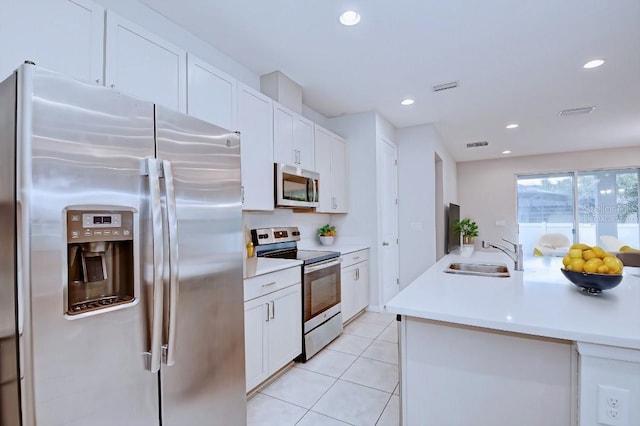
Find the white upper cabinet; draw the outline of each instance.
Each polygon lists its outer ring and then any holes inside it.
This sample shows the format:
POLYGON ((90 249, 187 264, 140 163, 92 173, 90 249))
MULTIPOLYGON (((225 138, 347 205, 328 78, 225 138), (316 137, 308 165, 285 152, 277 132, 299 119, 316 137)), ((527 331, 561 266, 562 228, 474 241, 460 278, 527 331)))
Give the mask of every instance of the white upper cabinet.
POLYGON ((274 140, 273 144, 274 156, 274 161, 278 163, 283 163, 309 170, 314 170, 315 165, 314 154, 314 141, 313 122, 286 108, 278 103, 274 102, 273 112, 274 140))
POLYGON ((80 80, 97 84, 103 84, 103 58, 104 8, 89 0, 67 0, 23 1, 7 1, 2 3, 2 22, 0 26, 0 38, 3 42, 0 57, 0 80, 2 80, 27 60, 35 62, 39 66, 67 75, 80 80))
POLYGON ((301 168, 309 170, 315 170, 314 149, 314 126, 313 122, 301 116, 298 115, 294 117, 294 149, 297 149, 297 163, 301 168))
POLYGON ((209 122, 228 130, 236 130, 237 126, 236 113, 236 94, 237 80, 218 70, 211 65, 189 53, 187 57, 187 113, 193 116, 209 122))
POLYGON ((265 95, 241 83, 238 83, 238 98, 237 102, 238 108, 238 129, 241 134, 241 170, 243 193, 243 210, 274 210, 274 184, 273 131, 272 100, 265 95))
POLYGON ((319 206, 316 210, 317 212, 332 213, 347 213, 347 195, 346 144, 344 140, 338 136, 321 127, 316 125, 315 128, 315 169, 320 175, 320 194, 319 206))
POLYGON ((186 113, 186 51, 175 46, 143 28, 107 10, 106 30, 105 81, 107 86, 115 88, 124 93, 157 103, 174 110, 186 113))

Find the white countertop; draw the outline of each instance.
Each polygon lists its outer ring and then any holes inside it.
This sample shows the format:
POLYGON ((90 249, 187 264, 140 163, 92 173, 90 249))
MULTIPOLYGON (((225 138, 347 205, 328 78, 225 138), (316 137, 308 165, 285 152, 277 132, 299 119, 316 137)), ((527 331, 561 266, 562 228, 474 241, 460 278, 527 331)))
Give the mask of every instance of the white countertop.
POLYGON ((256 257, 255 257, 245 259, 244 278, 249 278, 260 275, 285 269, 302 265, 302 260, 256 257))
POLYGON ((457 255, 447 255, 420 276, 385 305, 387 312, 433 320, 568 340, 640 349, 640 268, 625 266, 623 281, 616 287, 596 296, 584 295, 560 273, 561 258, 525 258, 524 272, 513 271, 513 263, 505 254, 477 251, 470 257, 461 257, 457 255), (501 263, 508 266, 511 278, 499 278, 443 273, 450 262, 483 263, 501 263))

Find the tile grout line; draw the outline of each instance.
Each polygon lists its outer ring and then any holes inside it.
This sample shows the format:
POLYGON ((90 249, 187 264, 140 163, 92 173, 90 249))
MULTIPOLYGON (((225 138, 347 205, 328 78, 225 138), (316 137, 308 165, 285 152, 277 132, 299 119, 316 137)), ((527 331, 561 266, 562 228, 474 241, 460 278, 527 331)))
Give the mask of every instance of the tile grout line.
POLYGON ((391 394, 385 405, 385 406, 380 414, 377 419, 375 423, 376 426, 381 419, 383 415, 390 403, 393 396, 393 394, 391 394))

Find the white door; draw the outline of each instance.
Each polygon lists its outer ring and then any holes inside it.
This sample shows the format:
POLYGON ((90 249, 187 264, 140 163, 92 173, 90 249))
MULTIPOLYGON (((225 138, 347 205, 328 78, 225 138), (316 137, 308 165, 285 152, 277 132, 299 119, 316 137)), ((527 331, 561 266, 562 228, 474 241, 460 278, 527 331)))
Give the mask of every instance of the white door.
POLYGON ((356 272, 353 293, 354 291, 354 308, 356 312, 358 312, 366 308, 369 303, 369 262, 367 261, 356 264, 356 272))
POLYGON ((294 148, 297 152, 295 155, 297 156, 296 161, 297 165, 302 168, 308 170, 314 170, 315 165, 314 156, 314 130, 313 122, 299 115, 294 115, 294 136, 293 140, 294 148))
POLYGON ((241 144, 241 168, 243 195, 243 210, 264 210, 269 211, 274 209, 274 189, 273 130, 272 99, 241 83, 238 83, 238 129, 241 134, 240 138, 241 144))
POLYGON ((0 58, 0 80, 2 80, 27 60, 34 62, 39 66, 67 75, 80 80, 99 84, 103 84, 103 64, 104 8, 90 0, 49 0, 45 1, 2 1, 2 22, 0 26, 0 38, 3 42, 0 58))
POLYGON ((379 144, 378 177, 379 221, 379 254, 380 300, 382 306, 393 297, 399 290, 398 255, 398 225, 397 172, 397 148, 395 144, 385 139, 380 139, 379 144))
POLYGON ((294 113, 290 111, 278 104, 274 103, 273 110, 273 155, 275 163, 283 163, 291 165, 297 165, 297 156, 294 151, 294 113))
POLYGON ((191 115, 231 131, 235 131, 237 126, 236 117, 236 90, 237 80, 225 74, 209 64, 189 53, 187 68, 188 75, 187 84, 187 113, 191 115))
POLYGON ((268 363, 270 372, 275 372, 302 353, 302 319, 301 284, 297 284, 281 290, 280 290, 269 295, 271 299, 269 315, 269 359, 268 363))
POLYGON ((333 208, 332 175, 332 136, 319 126, 315 126, 315 166, 314 170, 320 174, 319 197, 319 207, 315 209, 317 213, 332 212, 333 208))
POLYGON ((265 296, 245 302, 244 322, 246 385, 247 392, 266 379, 269 373, 268 370, 266 348, 267 350, 267 336, 268 330, 267 305, 268 301, 265 296))
POLYGON ((334 200, 334 207, 333 211, 336 213, 348 213, 348 205, 347 170, 347 149, 345 141, 339 138, 334 137, 332 143, 331 171, 332 185, 332 192, 334 200))
POLYGON ((106 85, 130 95, 162 105, 176 111, 186 113, 186 51, 175 46, 143 28, 107 10, 106 33, 105 79, 106 85))
POLYGON ((354 308, 355 305, 354 300, 355 295, 354 293, 356 270, 355 264, 347 267, 343 267, 341 271, 341 310, 343 323, 349 320, 356 312, 354 308))

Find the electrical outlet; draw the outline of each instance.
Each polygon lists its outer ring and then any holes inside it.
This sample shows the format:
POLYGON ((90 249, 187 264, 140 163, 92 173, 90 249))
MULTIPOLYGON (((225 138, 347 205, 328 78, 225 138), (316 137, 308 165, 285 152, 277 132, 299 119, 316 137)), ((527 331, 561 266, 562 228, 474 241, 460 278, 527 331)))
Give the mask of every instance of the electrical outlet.
POLYGON ((600 385, 598 395, 598 423, 602 425, 615 426, 629 426, 629 390, 615 387, 600 385))

